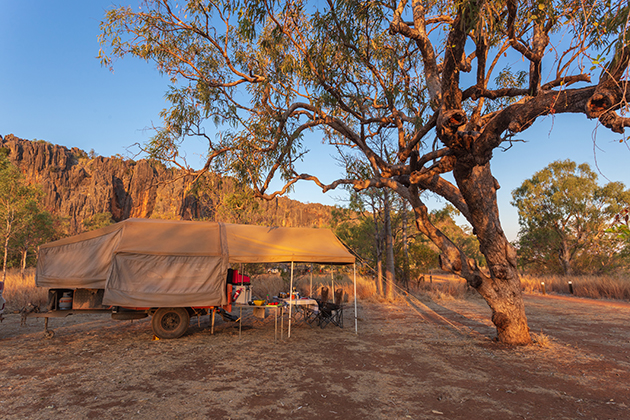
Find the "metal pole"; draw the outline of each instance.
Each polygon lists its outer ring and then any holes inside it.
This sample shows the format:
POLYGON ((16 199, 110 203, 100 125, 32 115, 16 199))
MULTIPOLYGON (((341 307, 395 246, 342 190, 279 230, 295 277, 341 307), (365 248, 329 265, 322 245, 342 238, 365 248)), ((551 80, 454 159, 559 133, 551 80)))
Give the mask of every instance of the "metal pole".
POLYGON ((355 323, 355 333, 358 334, 358 324, 357 303, 357 299, 356 278, 356 263, 353 264, 354 278, 354 303, 355 323))
POLYGON ((294 267, 294 263, 292 260, 291 265, 291 274, 290 285, 290 289, 289 294, 290 292, 289 301, 289 315, 288 334, 288 338, 290 338, 291 330, 291 319, 292 313, 293 293, 293 277, 294 267))
POLYGON ((283 322, 284 316, 284 305, 281 309, 280 318, 281 316, 281 340, 284 340, 283 336, 284 326, 283 322))
POLYGON ((309 297, 312 297, 313 295, 313 265, 311 262, 310 269, 310 290, 309 297))
POLYGON ((333 302, 334 300, 334 281, 333 266, 331 266, 331 290, 333 298, 333 302))

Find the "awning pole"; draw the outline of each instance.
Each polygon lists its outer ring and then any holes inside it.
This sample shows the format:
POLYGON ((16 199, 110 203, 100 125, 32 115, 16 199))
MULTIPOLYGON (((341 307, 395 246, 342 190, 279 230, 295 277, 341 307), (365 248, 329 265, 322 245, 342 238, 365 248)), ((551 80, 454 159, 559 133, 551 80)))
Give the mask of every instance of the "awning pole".
POLYGON ((288 338, 290 338, 291 332, 291 318, 292 314, 293 294, 293 279, 294 263, 292 260, 291 265, 291 273, 289 297, 289 317, 288 334, 288 338))
POLYGON ((309 297, 311 297, 312 299, 313 293, 313 265, 311 262, 310 269, 310 290, 309 297))
POLYGON ((358 324, 357 303, 357 299, 356 278, 356 263, 353 264, 354 278, 354 305, 355 325, 355 334, 358 334, 358 324))
POLYGON ((333 303, 334 301, 334 278, 333 267, 331 264, 331 287, 332 291, 331 291, 333 298, 333 303))

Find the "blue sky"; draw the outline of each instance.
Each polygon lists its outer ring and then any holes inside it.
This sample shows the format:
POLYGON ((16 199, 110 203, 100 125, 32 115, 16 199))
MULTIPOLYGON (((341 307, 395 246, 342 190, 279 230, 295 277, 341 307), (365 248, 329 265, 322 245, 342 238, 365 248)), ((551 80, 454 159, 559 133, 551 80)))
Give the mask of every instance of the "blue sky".
MULTIPOLYGON (((99 23, 112 2, 100 1, 0 0, 0 135, 12 134, 25 139, 39 139, 69 147, 76 147, 105 156, 127 155, 129 146, 147 141, 151 136, 151 124, 160 125, 159 111, 167 106, 163 98, 169 82, 147 63, 131 59, 118 60, 115 64, 113 73, 101 66, 97 58, 98 50, 99 23)), ((582 115, 570 115, 540 120, 520 137, 527 143, 518 143, 508 152, 496 151, 492 164, 494 174, 502 187, 499 191, 499 205, 504 229, 510 241, 515 239, 518 231, 516 210, 510 205, 511 192, 534 173, 554 160, 569 159, 599 168, 601 182, 620 181, 630 186, 630 151, 626 142, 619 142, 622 136, 608 131, 582 115)), ((323 149, 317 138, 310 147, 315 155, 306 159, 300 171, 318 175, 326 182, 332 181, 342 172, 330 157, 335 151, 323 149)), ((336 199, 344 195, 341 191, 323 194, 311 183, 301 183, 290 197, 304 202, 339 203, 336 199)), ((191 164, 201 162, 204 145, 200 142, 187 147, 188 159, 191 164)), ((440 207, 444 204, 430 199, 429 206, 440 207)))

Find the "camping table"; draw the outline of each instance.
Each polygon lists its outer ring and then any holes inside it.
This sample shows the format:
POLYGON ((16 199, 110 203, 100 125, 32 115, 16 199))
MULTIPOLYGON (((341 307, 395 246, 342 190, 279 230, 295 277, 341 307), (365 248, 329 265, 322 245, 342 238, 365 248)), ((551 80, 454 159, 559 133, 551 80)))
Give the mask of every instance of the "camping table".
MULTIPOLYGON (((275 305, 259 305, 261 306, 253 305, 233 305, 239 308, 239 337, 241 336, 242 320, 242 312, 243 308, 261 309, 265 310, 266 308, 275 309, 274 314, 275 312, 275 323, 274 342, 277 342, 278 320, 278 315, 279 309, 283 314, 283 310, 284 304, 279 304, 275 305)), ((283 326, 281 326, 281 335, 283 330, 283 326)), ((283 318, 281 314, 281 323, 283 318)))
POLYGON ((306 298, 292 299, 286 298, 288 299, 284 299, 285 304, 295 306, 296 311, 300 311, 304 314, 306 308, 313 310, 319 308, 318 304, 316 300, 311 298, 306 298))
MULTIPOLYGON (((319 306, 316 300, 310 298, 306 298, 292 299, 288 298, 283 300, 285 304, 290 306, 294 306, 296 310, 296 313, 301 312, 303 319, 306 320, 307 318, 306 313, 307 309, 314 310, 318 309, 319 306)), ((289 317, 289 325, 288 335, 290 338, 291 324, 291 317, 289 317)))

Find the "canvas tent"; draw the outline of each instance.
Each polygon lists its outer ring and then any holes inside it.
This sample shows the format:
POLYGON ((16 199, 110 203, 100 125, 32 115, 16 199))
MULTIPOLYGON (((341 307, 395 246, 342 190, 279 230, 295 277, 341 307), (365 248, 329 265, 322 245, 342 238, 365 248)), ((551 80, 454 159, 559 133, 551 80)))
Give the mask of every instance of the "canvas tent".
POLYGON ((227 304, 226 287, 228 263, 297 262, 336 264, 353 264, 354 257, 330 230, 305 228, 275 228, 207 222, 172 221, 145 219, 129 219, 114 225, 42 245, 40 249, 36 273, 36 285, 50 288, 96 288, 105 290, 103 301, 104 305, 135 307, 169 307, 218 306, 227 304))

